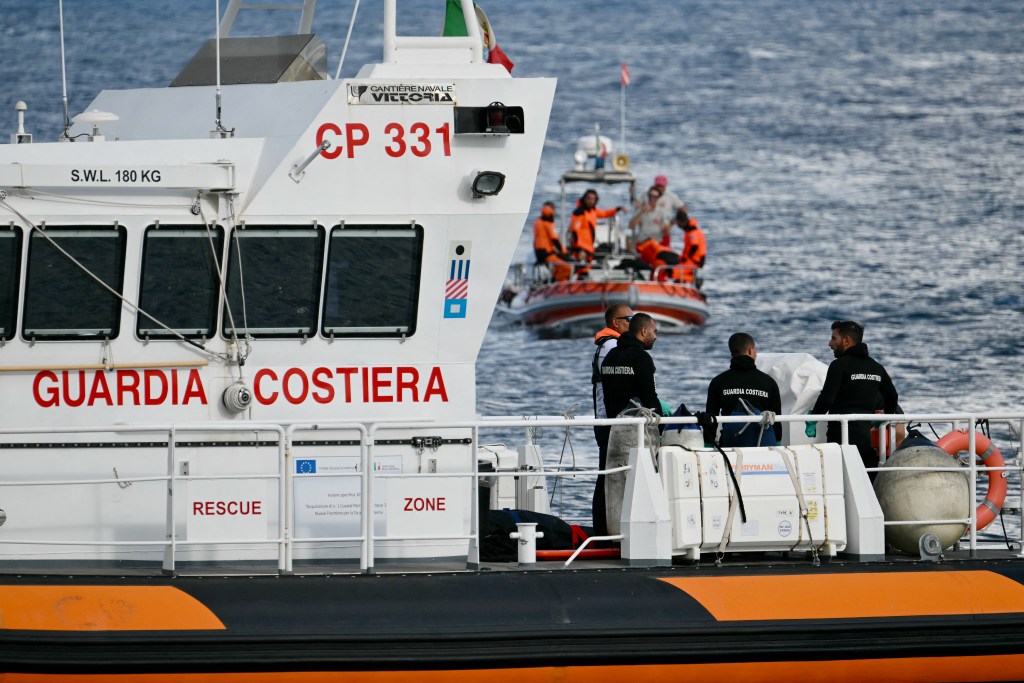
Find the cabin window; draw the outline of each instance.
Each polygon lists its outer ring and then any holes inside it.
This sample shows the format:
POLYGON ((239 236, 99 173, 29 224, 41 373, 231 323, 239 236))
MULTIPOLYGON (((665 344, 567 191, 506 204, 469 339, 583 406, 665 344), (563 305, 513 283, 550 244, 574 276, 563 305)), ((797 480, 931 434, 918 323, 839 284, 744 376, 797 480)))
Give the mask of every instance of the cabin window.
POLYGON ((324 228, 247 226, 233 231, 228 259, 228 305, 223 316, 222 325, 225 337, 241 336, 247 333, 255 337, 296 337, 311 336, 316 330, 319 307, 324 241, 324 228))
POLYGON ((217 265, 223 254, 223 229, 214 229, 161 226, 149 228, 146 232, 142 260, 139 307, 150 315, 139 313, 136 330, 139 338, 175 338, 174 334, 158 324, 154 320, 189 338, 210 338, 215 331, 219 296, 217 265))
POLYGON ((28 262, 23 320, 23 336, 28 339, 60 339, 115 338, 118 333, 122 306, 120 299, 97 282, 96 277, 120 295, 122 291, 126 237, 126 230, 121 226, 114 228, 67 228, 47 227, 44 233, 33 231, 29 240, 28 262))
POLYGON ((20 274, 21 234, 19 227, 0 231, 0 339, 9 340, 13 338, 15 328, 20 274))
POLYGON ((324 299, 323 334, 327 336, 371 337, 392 337, 409 336, 415 332, 422 253, 423 233, 422 227, 394 226, 346 226, 336 228, 331 232, 324 299))

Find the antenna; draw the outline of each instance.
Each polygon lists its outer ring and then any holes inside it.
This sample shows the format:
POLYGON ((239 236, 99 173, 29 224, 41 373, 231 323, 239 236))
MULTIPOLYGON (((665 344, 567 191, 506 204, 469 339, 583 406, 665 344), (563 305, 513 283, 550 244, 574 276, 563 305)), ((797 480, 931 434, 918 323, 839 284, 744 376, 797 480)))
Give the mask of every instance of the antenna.
POLYGON ((63 15, 63 0, 59 0, 60 49, 61 53, 62 89, 62 98, 64 125, 62 134, 58 139, 65 140, 70 140, 69 131, 71 126, 71 122, 69 118, 65 56, 64 26, 63 15))
POLYGON ((345 41, 339 62, 335 77, 335 79, 340 78, 341 73, 347 52, 360 0, 355 0, 352 14, 345 41))
POLYGON ((227 129, 222 125, 221 113, 222 109, 221 74, 220 43, 220 23, 219 0, 215 1, 215 51, 216 73, 216 93, 215 97, 216 107, 215 129, 213 133, 222 137, 233 137, 235 128, 227 129))

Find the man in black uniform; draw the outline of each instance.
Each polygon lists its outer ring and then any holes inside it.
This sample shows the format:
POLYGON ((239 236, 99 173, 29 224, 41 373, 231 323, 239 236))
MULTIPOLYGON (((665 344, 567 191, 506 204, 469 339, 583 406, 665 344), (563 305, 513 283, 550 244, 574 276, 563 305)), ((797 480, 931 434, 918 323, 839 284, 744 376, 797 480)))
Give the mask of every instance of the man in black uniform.
MULTIPOLYGON (((863 328, 859 323, 852 321, 835 321, 832 325, 829 345, 836 358, 829 366, 823 388, 810 414, 872 414, 880 404, 886 414, 902 413, 898 405, 898 394, 892 381, 883 366, 869 356, 867 345, 862 342, 863 328)), ((849 443, 856 445, 866 467, 878 467, 878 457, 871 445, 870 429, 872 424, 868 421, 849 422, 849 443)), ((828 425, 827 438, 829 442, 837 443, 841 442, 841 423, 831 421, 828 425)), ((811 437, 817 436, 815 423, 807 423, 807 435, 811 437)))
MULTIPOLYGON (((756 344, 752 336, 738 331, 729 338, 728 345, 732 357, 729 369, 714 378, 708 388, 706 411, 708 415, 735 415, 741 399, 758 412, 770 411, 781 415, 781 400, 779 387, 773 378, 755 367, 757 353, 756 344)), ((721 446, 754 445, 758 440, 759 427, 755 422, 744 429, 744 425, 727 425, 723 430, 721 446), (739 442, 751 429, 752 438, 739 442), (742 429, 743 435, 733 434, 742 429)), ((715 427, 709 424, 704 431, 705 443, 713 443, 715 438, 715 427)), ((782 434, 781 423, 773 425, 775 443, 781 442, 782 434)), ((760 445, 776 445, 770 443, 760 445)))
POLYGON ((609 351, 601 367, 601 376, 606 412, 609 417, 616 417, 626 408, 630 406, 630 400, 636 398, 640 404, 661 414, 661 403, 657 395, 655 377, 655 365, 647 351, 652 348, 657 338, 655 321, 647 314, 637 313, 632 316, 628 330, 620 336, 616 346, 609 351))

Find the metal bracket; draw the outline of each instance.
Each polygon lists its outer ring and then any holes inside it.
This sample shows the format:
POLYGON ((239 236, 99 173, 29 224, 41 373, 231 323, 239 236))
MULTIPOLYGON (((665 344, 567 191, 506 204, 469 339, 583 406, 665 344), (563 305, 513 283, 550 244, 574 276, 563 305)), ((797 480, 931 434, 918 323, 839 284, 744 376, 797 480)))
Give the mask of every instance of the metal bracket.
POLYGON ((432 451, 437 451, 442 444, 442 440, 441 437, 435 436, 427 436, 417 437, 413 436, 410 440, 411 445, 417 449, 417 454, 421 454, 428 448, 432 451))

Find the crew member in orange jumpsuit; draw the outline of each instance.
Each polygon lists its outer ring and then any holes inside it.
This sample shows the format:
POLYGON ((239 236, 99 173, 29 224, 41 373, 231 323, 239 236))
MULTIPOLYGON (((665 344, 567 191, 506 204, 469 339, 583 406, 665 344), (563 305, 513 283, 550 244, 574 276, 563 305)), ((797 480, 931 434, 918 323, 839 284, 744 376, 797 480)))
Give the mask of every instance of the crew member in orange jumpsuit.
POLYGON ((598 209, 596 206, 599 198, 597 192, 592 189, 587 189, 579 200, 577 207, 573 213, 570 226, 570 235, 571 253, 576 260, 587 265, 580 268, 577 274, 577 279, 584 279, 591 268, 589 264, 594 260, 597 219, 602 218, 608 218, 623 210, 622 206, 611 209, 598 209))
POLYGON ((678 278, 677 268, 663 268, 659 271, 660 266, 676 266, 680 261, 679 254, 663 246, 659 240, 652 237, 640 243, 637 247, 637 251, 641 259, 651 267, 653 271, 657 271, 657 278, 658 282, 664 282, 671 278, 678 278))
POLYGON ((548 201, 542 206, 540 217, 534 222, 534 249, 537 264, 550 264, 552 278, 558 282, 570 279, 572 267, 566 263, 570 259, 560 241, 555 224, 555 203, 548 201))
POLYGON ((685 282, 694 282, 694 269, 704 267, 707 251, 706 237, 696 219, 691 218, 685 210, 679 209, 675 217, 675 223, 684 230, 684 248, 680 262, 681 280, 685 282))

